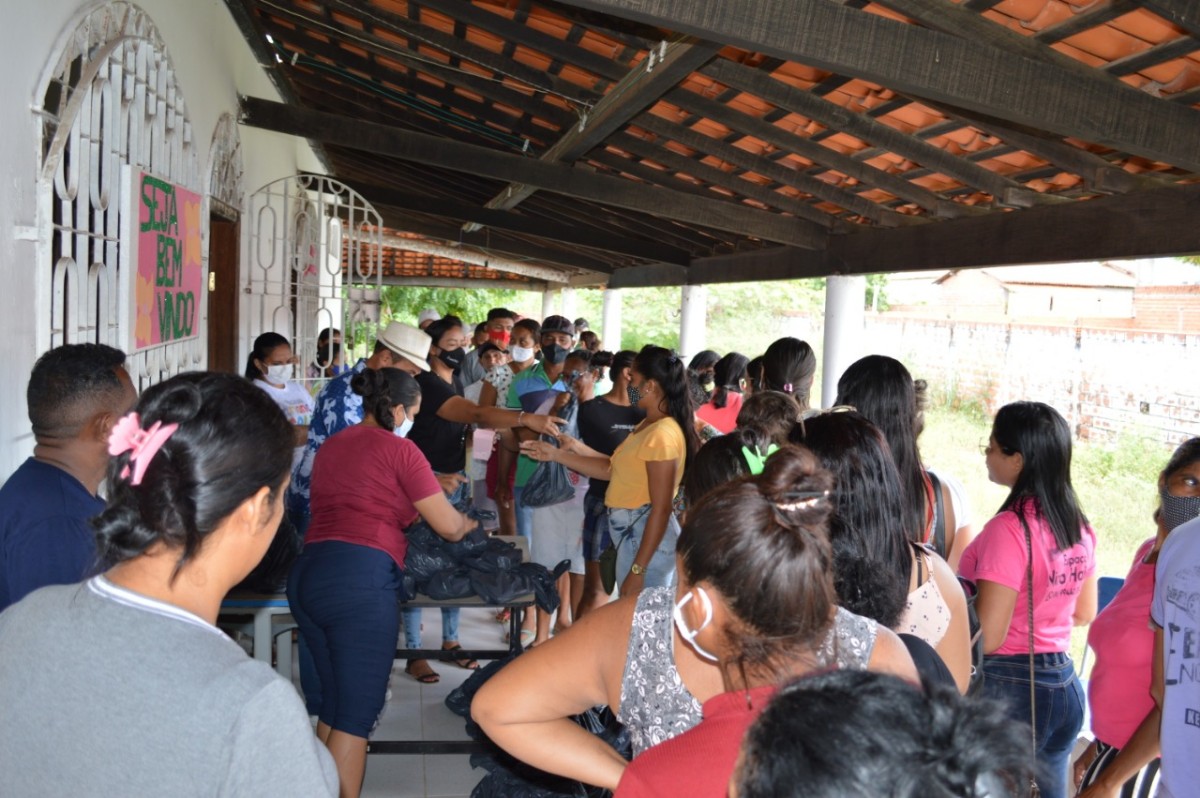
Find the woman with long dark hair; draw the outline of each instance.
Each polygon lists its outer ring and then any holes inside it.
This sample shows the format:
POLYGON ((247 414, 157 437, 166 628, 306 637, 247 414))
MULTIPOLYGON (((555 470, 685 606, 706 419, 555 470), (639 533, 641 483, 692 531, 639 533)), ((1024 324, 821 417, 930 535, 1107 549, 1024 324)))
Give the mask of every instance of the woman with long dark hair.
POLYGON ((1153 515, 1158 533, 1140 545, 1121 590, 1089 626, 1088 643, 1096 656, 1087 685, 1093 742, 1075 762, 1075 775, 1082 789, 1080 798, 1103 798, 1117 795, 1140 798, 1153 795, 1158 773, 1158 764, 1145 767, 1159 756, 1162 713, 1153 697, 1155 633, 1151 625, 1151 605, 1156 584, 1156 567, 1163 544, 1175 529, 1200 515, 1200 438, 1191 438, 1178 447, 1160 474, 1157 487, 1161 502, 1153 515))
POLYGON ((892 357, 871 355, 857 361, 848 368, 839 380, 835 404, 854 407, 881 430, 886 438, 899 473, 903 495, 902 516, 905 528, 914 541, 931 545, 952 567, 956 567, 970 539, 970 522, 965 516, 965 500, 957 481, 945 475, 933 475, 923 465, 917 441, 921 414, 914 381, 904 365, 892 357), (942 533, 938 536, 936 510, 942 508, 942 533))
POLYGON ((628 390, 631 406, 645 410, 646 417, 609 457, 601 454, 572 438, 561 436, 559 448, 542 441, 523 442, 521 450, 537 461, 557 461, 588 477, 610 481, 605 500, 609 513, 609 531, 617 550, 617 575, 622 595, 631 595, 645 587, 674 585, 675 578, 675 543, 680 530, 673 511, 673 501, 691 459, 699 447, 685 367, 679 356, 665 348, 648 345, 638 353, 631 368, 628 390))
POLYGON ((770 390, 777 391, 793 396, 802 412, 810 409, 810 394, 817 363, 815 354, 811 346, 806 342, 793 337, 786 337, 777 340, 771 344, 763 355, 761 377, 761 385, 755 386, 755 390, 770 390))
POLYGON ((729 434, 737 425, 737 418, 742 406, 742 393, 749 359, 737 352, 730 352, 721 358, 714 367, 714 388, 710 398, 696 410, 696 414, 699 419, 710 424, 723 434, 729 434))
POLYGON ((978 586, 976 607, 982 627, 984 653, 984 694, 1007 701, 1012 720, 1034 724, 1039 768, 1038 784, 1045 798, 1066 798, 1068 759, 1083 721, 1084 694, 1068 651, 1072 626, 1090 624, 1097 609, 1096 537, 1080 506, 1071 482, 1071 434, 1065 419, 1051 407, 1039 402, 1022 401, 1003 406, 996 415, 985 454, 989 480, 1011 489, 1000 509, 963 553, 960 573, 978 586), (1031 661, 1034 674, 1033 696, 1030 684, 1031 661))
POLYGON ((0 749, 5 795, 253 795, 332 796, 338 793, 334 762, 313 736, 303 705, 292 685, 263 663, 251 659, 215 625, 224 595, 250 572, 267 551, 281 519, 294 442, 289 422, 267 395, 236 375, 188 372, 146 389, 135 409, 114 425, 108 443, 107 508, 94 520, 98 556, 108 570, 82 583, 42 588, 0 614, 0 698, 5 724, 0 749))
POLYGON ((362 397, 363 421, 328 438, 314 460, 311 503, 312 517, 304 548, 292 569, 287 588, 291 610, 312 654, 320 684, 317 734, 333 754, 340 774, 342 798, 358 796, 365 771, 367 740, 384 705, 400 624, 399 600, 404 599, 402 581, 407 542, 405 531, 421 516, 438 535, 449 540, 460 540, 476 523, 450 505, 427 459, 404 435, 422 410, 422 393, 415 379, 396 368, 363 369, 350 381, 354 392, 362 397))
POLYGON ((902 634, 915 636, 933 648, 949 670, 957 689, 965 693, 971 674, 970 630, 966 601, 953 570, 938 555, 912 543, 901 522, 903 499, 898 476, 881 431, 858 412, 829 412, 808 419, 795 425, 791 440, 810 448, 835 480, 834 510, 830 521, 830 536, 835 557, 835 583, 842 606, 902 634))

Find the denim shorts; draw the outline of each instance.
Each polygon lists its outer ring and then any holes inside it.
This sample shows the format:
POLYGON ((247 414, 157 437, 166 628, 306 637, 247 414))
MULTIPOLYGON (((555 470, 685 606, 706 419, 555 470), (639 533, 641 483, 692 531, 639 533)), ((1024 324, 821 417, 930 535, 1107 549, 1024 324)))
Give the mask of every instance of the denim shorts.
MULTIPOLYGON (((616 573, 618 586, 627 577, 638 553, 651 507, 650 503, 634 509, 609 508, 609 533, 617 548, 617 568, 616 573)), ((668 517, 666 530, 646 569, 644 577, 644 587, 674 586, 676 582, 675 554, 680 528, 673 512, 668 517)))
MULTIPOLYGON (((1085 698, 1083 689, 1076 675, 1071 658, 1065 653, 1034 654, 1036 717, 1037 781, 1044 798, 1067 798, 1069 758, 1083 723, 1085 698)), ((1030 667, 1028 654, 989 655, 984 658, 983 667, 984 675, 983 694, 1006 703, 1010 719, 1025 724, 1027 733, 1031 719, 1030 696, 1030 667)))

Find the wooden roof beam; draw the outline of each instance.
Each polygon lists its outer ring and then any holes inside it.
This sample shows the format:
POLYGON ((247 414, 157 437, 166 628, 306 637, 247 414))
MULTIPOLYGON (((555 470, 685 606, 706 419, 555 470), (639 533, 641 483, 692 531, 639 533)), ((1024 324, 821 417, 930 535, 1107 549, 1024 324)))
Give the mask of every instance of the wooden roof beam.
POLYGON ((1192 0, 1137 0, 1138 5, 1151 11, 1175 25, 1179 26, 1194 37, 1200 37, 1200 6, 1192 0))
POLYGON ((529 184, 548 191, 638 211, 661 217, 802 247, 819 248, 825 245, 826 231, 812 222, 765 212, 734 203, 679 194, 665 189, 648 187, 564 165, 547 163, 474 145, 464 144, 338 115, 312 111, 257 98, 241 98, 241 122, 246 125, 302 137, 311 137, 351 148, 489 178, 529 184))
MULTIPOLYGON (((878 223, 892 226, 920 221, 918 217, 904 216, 829 183, 810 176, 799 170, 789 167, 681 125, 670 123, 652 114, 646 114, 633 122, 638 126, 664 139, 672 140, 700 153, 718 158, 745 170, 760 174, 782 185, 787 185, 878 223)), ((829 215, 815 208, 809 207, 805 210, 789 207, 791 212, 819 223, 824 219, 826 224, 832 223, 829 215)), ((692 171, 693 176, 701 176, 692 171)))
POLYGON ((707 117, 727 126, 741 135, 757 138, 787 153, 794 153, 822 167, 821 171, 837 171, 858 181, 883 190, 936 214, 943 201, 934 193, 903 179, 799 135, 787 132, 773 123, 736 110, 722 103, 705 98, 687 89, 679 88, 669 93, 664 99, 699 117, 707 117))
POLYGON ((581 269, 606 274, 614 270, 612 263, 601 259, 589 257, 579 252, 540 246, 512 236, 487 231, 471 234, 463 233, 458 225, 435 222, 399 209, 378 205, 377 210, 385 226, 393 230, 412 233, 448 242, 471 246, 486 252, 493 252, 509 257, 526 259, 545 266, 573 271, 581 269))
POLYGON ((1185 185, 1006 213, 946 221, 923 226, 894 229, 873 228, 853 235, 832 236, 827 250, 817 252, 788 247, 774 247, 697 259, 685 270, 672 271, 663 267, 617 269, 609 283, 611 288, 679 284, 681 278, 693 284, 757 281, 854 274, 887 273, 924 270, 1192 254, 1200 252, 1200 227, 1193 223, 1200 211, 1200 185, 1185 185))
POLYGON ((459 86, 496 102, 506 104, 534 117, 539 117, 561 127, 574 121, 575 117, 557 106, 545 102, 532 95, 510 88, 497 81, 424 60, 418 62, 406 59, 404 53, 398 53, 396 44, 384 40, 371 33, 353 30, 292 11, 272 9, 271 13, 296 25, 297 29, 276 31, 272 34, 278 42, 286 45, 295 33, 301 33, 306 39, 299 46, 307 53, 321 55, 339 65, 349 66, 394 82, 403 84, 417 73, 425 73, 451 86, 459 86), (313 29, 332 26, 341 33, 353 33, 355 44, 377 58, 363 58, 345 49, 321 40, 313 34, 313 29), (408 71, 401 73, 381 64, 376 60, 379 56, 406 63, 408 71))
POLYGON ((1051 163, 1066 172, 1081 176, 1090 190, 1103 194, 1122 193, 1167 185, 1172 182, 1162 177, 1147 176, 1131 173, 1086 150, 1047 136, 1040 131, 1023 128, 981 114, 926 100, 920 101, 941 113, 957 117, 967 124, 1051 163))
POLYGON ((1034 34, 1035 39, 1047 44, 1052 44, 1082 32, 1106 23, 1135 9, 1137 6, 1134 0, 1098 0, 1084 10, 1079 12, 1034 34))
MULTIPOLYGON (((335 9, 349 16, 367 21, 376 26, 383 26, 393 33, 441 50, 449 55, 478 65, 494 73, 504 74, 540 92, 549 91, 577 102, 591 103, 596 99, 596 93, 564 79, 506 57, 468 41, 415 22, 407 17, 385 10, 376 4, 353 3, 342 0, 321 0, 326 9, 335 9)), ((362 31, 354 31, 355 36, 361 35, 362 31)))
POLYGON ((493 228, 530 235, 557 242, 600 250, 637 259, 687 265, 690 261, 690 254, 683 250, 651 241, 640 241, 606 232, 592 231, 549 221, 543 218, 524 216, 508 211, 486 209, 467 203, 433 197, 425 193, 412 193, 384 186, 347 179, 346 184, 363 196, 368 202, 447 218, 460 222, 466 220, 479 221, 493 228))
MULTIPOLYGON (((925 134, 915 135, 906 134, 867 115, 853 112, 837 104, 791 86, 758 70, 721 59, 704 68, 701 72, 727 86, 753 94, 782 109, 815 121, 832 130, 840 130, 970 186, 992 195, 1003 205, 1027 204, 1024 195, 1037 193, 1005 177, 952 154, 924 140, 925 134)), ((962 213, 950 207, 938 210, 938 216, 956 216, 962 213)))
MULTIPOLYGON (((703 163, 699 159, 682 155, 631 134, 620 133, 610 139, 611 145, 630 152, 639 157, 660 163, 675 171, 690 175, 713 185, 723 187, 737 194, 757 201, 774 208, 805 218, 827 216, 804 200, 792 197, 765 186, 739 177, 735 174, 703 163)), ((705 153, 701 152, 698 157, 705 157, 705 153)))
POLYGON ((952 23, 960 32, 949 34, 819 0, 723 0, 719 3, 697 3, 692 0, 561 0, 566 3, 661 25, 667 28, 874 81, 886 87, 1103 145, 1200 172, 1199 111, 1159 100, 1081 64, 1047 69, 1048 48, 942 0, 887 0, 908 15, 934 18, 940 28, 952 23), (1015 53, 1005 44, 1011 36, 1040 51, 1042 57, 1015 53), (971 18, 978 24, 960 23, 971 18))
MULTIPOLYGON (((719 48, 714 43, 692 40, 677 40, 650 51, 650 56, 632 70, 583 116, 578 125, 573 126, 538 158, 545 163, 571 163, 589 151, 661 98, 663 94, 713 57, 719 48)), ((514 181, 487 203, 486 207, 496 209, 511 209, 538 190, 536 186, 514 181)), ((478 225, 469 225, 469 229, 477 229, 478 225)))

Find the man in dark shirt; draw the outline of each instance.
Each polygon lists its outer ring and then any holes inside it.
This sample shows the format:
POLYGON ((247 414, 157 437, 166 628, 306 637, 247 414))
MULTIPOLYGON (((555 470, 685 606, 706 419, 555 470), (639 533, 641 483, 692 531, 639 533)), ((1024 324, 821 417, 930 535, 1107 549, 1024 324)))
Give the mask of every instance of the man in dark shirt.
POLYGON ((34 452, 0 488, 0 611, 42 586, 79 582, 97 566, 94 534, 89 520, 103 510, 106 503, 96 496, 108 465, 107 441, 112 428, 136 404, 137 394, 124 366, 125 354, 110 346, 95 344, 68 344, 44 353, 34 365, 27 389, 27 406, 35 440, 34 452))
MULTIPOLYGON (((636 356, 636 352, 625 350, 614 355, 610 370, 612 390, 581 405, 577 421, 580 438, 585 444, 598 452, 609 455, 619 446, 645 416, 644 411, 631 407, 628 396, 629 370, 636 356)), ((583 595, 579 607, 578 616, 582 616, 588 610, 607 603, 609 596, 605 595, 601 586, 599 556, 611 543, 608 532, 607 511, 604 500, 608 482, 592 479, 584 501, 583 543, 585 564, 583 595)))

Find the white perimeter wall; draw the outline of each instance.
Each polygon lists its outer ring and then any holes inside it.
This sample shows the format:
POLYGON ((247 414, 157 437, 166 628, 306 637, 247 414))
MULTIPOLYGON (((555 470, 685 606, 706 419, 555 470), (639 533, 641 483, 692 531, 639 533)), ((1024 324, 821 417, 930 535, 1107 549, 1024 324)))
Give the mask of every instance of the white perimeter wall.
MULTIPOLYGON (((58 58, 57 43, 69 24, 73 25, 80 13, 99 5, 68 0, 5 1, 0 19, 0 49, 5 71, 0 82, 0 278, 0 351, 6 378, 0 392, 0 482, 30 454, 33 444, 26 411, 25 388, 30 370, 38 355, 34 340, 38 316, 35 304, 37 279, 49 266, 36 261, 37 126, 31 110, 42 76, 58 58)), ((238 94, 280 99, 220 0, 144 0, 138 4, 153 20, 175 67, 178 85, 186 101, 200 164, 207 174, 211 138, 221 113, 237 114, 238 94)), ((240 128, 245 190, 248 194, 267 182, 301 171, 324 171, 304 140, 248 128, 240 128)), ((248 228, 243 220, 243 242, 248 228)))

